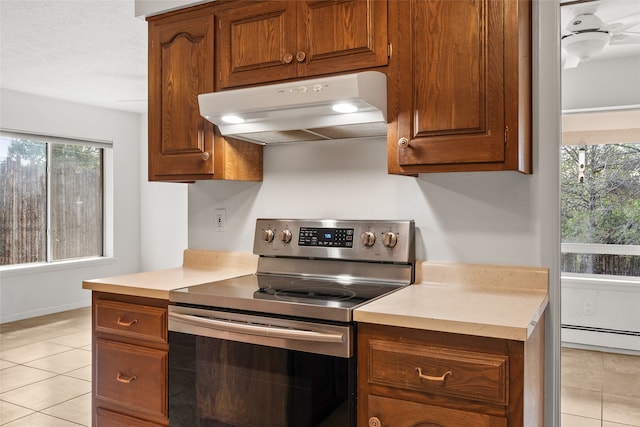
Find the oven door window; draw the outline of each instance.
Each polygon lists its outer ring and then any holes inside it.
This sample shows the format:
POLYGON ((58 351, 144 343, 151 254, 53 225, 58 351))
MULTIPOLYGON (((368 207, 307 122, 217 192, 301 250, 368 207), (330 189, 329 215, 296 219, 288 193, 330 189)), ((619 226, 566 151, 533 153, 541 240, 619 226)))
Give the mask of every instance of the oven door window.
POLYGON ((171 425, 206 427, 304 427, 314 426, 349 427, 355 426, 355 358, 343 358, 263 346, 213 338, 170 332, 169 375, 169 416, 171 425))

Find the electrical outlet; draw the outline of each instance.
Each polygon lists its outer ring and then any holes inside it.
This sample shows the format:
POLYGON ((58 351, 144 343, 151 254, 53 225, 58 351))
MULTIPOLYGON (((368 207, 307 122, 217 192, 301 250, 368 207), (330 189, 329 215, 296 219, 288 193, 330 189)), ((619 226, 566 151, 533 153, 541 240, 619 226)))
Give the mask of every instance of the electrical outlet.
POLYGON ((591 301, 586 301, 584 305, 584 314, 587 315, 593 315, 594 313, 594 303, 591 301))
POLYGON ((215 231, 218 232, 225 232, 226 230, 226 209, 222 208, 217 208, 219 209, 215 209, 214 217, 215 219, 215 231))

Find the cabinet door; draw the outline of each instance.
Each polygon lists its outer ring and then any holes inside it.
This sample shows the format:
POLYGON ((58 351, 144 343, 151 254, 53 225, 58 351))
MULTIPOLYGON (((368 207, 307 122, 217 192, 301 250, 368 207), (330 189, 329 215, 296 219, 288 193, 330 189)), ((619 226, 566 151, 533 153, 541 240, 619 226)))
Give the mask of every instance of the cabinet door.
POLYGON ((214 165, 213 138, 214 134, 212 125, 200 116, 197 97, 199 93, 213 92, 214 74, 213 66, 214 38, 214 22, 212 13, 199 12, 199 14, 179 14, 166 19, 149 21, 149 180, 168 179, 175 175, 213 174, 214 165))
POLYGON ((368 420, 358 425, 373 427, 461 427, 507 427, 507 419, 488 415, 451 409, 395 399, 376 396, 368 396, 368 420))
POLYGON ((299 68, 301 76, 310 76, 362 69, 386 65, 388 57, 387 22, 387 0, 326 0, 318 1, 299 1, 298 8, 298 52, 303 59, 299 68))
POLYGON ((159 350, 97 338, 95 350, 97 352, 95 372, 95 396, 98 400, 116 404, 128 409, 143 412, 152 416, 165 418, 168 416, 167 387, 168 365, 166 351, 159 350))
POLYGON ((525 92, 526 82, 520 79, 520 68, 526 69, 525 60, 518 64, 519 45, 526 46, 528 34, 518 32, 519 15, 518 0, 494 1, 487 0, 455 1, 432 0, 398 2, 391 19, 395 38, 393 71, 398 81, 390 78, 392 105, 398 105, 397 121, 390 128, 388 145, 390 172, 405 173, 436 171, 493 170, 525 170, 518 165, 519 145, 519 83, 525 92), (515 117, 515 123, 507 123, 507 114, 515 117), (513 20, 516 25, 508 26, 505 20, 513 20), (508 82, 516 87, 506 87, 508 82))
POLYGON ((297 75, 296 60, 297 47, 296 26, 296 1, 283 1, 248 2, 241 5, 234 4, 232 8, 216 12, 217 46, 218 89, 293 78, 297 75))

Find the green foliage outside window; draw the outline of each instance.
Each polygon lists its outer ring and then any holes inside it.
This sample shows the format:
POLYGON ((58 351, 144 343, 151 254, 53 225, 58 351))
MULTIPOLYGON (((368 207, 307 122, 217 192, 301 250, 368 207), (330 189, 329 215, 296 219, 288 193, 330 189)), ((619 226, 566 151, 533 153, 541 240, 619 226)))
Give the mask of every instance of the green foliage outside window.
MULTIPOLYGON (((572 146, 562 146, 561 191, 562 198, 561 209, 561 234, 563 243, 579 243, 613 245, 640 245, 640 144, 602 144, 598 145, 572 146), (580 179, 580 149, 584 150, 584 179, 580 179)), ((599 274, 610 274, 632 276, 640 276, 640 256, 632 255, 588 254, 570 254, 563 254, 562 265, 563 271, 599 274)))

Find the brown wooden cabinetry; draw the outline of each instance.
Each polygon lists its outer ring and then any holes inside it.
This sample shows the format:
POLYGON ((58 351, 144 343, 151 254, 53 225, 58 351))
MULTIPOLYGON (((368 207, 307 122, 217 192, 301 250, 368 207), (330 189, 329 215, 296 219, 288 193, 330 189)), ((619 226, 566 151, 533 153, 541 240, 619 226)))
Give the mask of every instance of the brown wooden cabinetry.
POLYGON ((93 427, 114 426, 168 426, 168 386, 167 301, 93 292, 93 408, 93 427))
POLYGON ((213 125, 200 116, 197 95, 214 91, 214 16, 212 7, 206 6, 149 18, 149 105, 148 109, 149 167, 149 180, 184 181, 203 179, 224 179, 258 181, 262 179, 262 146, 241 141, 222 138, 213 125))
POLYGON ((516 170, 531 174, 531 5, 529 0, 478 1, 411 0, 394 2, 389 9, 389 32, 393 48, 393 55, 389 65, 389 100, 388 165, 390 173, 413 174, 424 172, 461 171, 516 170))
POLYGON ((289 0, 234 3, 216 12, 217 28, 217 89, 270 82, 294 78, 345 72, 387 65, 388 55, 387 28, 387 0, 309 0, 303 1, 289 0))
POLYGON ((358 324, 358 427, 408 427, 417 425, 435 427, 541 427, 543 423, 543 367, 544 357, 543 340, 544 318, 542 318, 529 340, 525 342, 367 324, 358 324))

